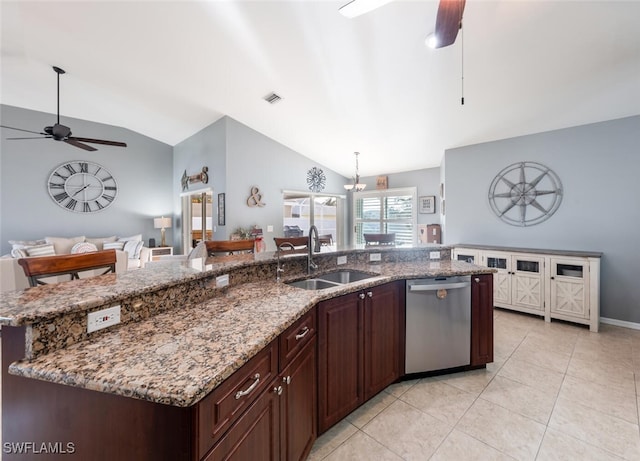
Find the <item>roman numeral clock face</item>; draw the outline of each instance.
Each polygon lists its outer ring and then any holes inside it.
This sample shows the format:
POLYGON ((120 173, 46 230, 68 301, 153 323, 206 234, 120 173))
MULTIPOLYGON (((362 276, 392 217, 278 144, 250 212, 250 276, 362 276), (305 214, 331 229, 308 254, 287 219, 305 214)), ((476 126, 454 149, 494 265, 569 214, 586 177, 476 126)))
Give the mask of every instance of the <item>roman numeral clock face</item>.
POLYGON ((48 181, 48 190, 51 197, 58 205, 67 210, 82 213, 93 213, 101 211, 111 205, 116 198, 118 189, 116 181, 109 171, 97 164, 84 161, 73 161, 59 165, 51 174, 48 181))

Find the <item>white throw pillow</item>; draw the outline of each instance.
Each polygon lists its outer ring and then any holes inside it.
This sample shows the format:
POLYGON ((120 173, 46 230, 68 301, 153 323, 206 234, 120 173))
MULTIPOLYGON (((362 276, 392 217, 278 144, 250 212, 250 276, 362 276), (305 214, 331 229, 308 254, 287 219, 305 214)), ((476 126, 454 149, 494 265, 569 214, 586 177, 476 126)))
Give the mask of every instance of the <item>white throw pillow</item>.
POLYGON ((103 247, 104 243, 106 243, 115 242, 117 238, 116 236, 109 236, 111 237, 93 238, 86 238, 86 242, 96 245, 97 249, 100 251, 104 249, 103 247))
POLYGON ((12 245, 11 256, 14 258, 18 258, 27 257, 26 249, 25 251, 24 248, 27 247, 46 244, 46 241, 43 239, 36 240, 9 240, 8 243, 12 245))
POLYGON ((75 244, 72 248, 70 253, 73 254, 86 253, 98 251, 97 247, 95 244, 87 242, 82 242, 75 244))
POLYGON ((142 234, 138 234, 128 237, 124 237, 118 238, 118 241, 142 241, 142 234))
POLYGON ((53 244, 55 250, 55 254, 61 255, 62 254, 70 254, 72 248, 76 243, 80 243, 85 241, 85 236, 79 236, 77 237, 68 238, 58 237, 45 237, 45 241, 49 244, 53 244))
POLYGON ((24 248, 24 249, 29 257, 40 256, 51 256, 56 254, 54 248, 54 244, 46 244, 42 245, 30 246, 24 248))
POLYGON ((140 252, 143 245, 142 241, 129 240, 124 242, 124 251, 128 252, 129 259, 140 259, 140 252))
POLYGON ((118 242, 105 242, 103 245, 103 249, 106 250, 110 249, 119 250, 123 250, 124 248, 125 242, 120 242, 116 241, 118 242))

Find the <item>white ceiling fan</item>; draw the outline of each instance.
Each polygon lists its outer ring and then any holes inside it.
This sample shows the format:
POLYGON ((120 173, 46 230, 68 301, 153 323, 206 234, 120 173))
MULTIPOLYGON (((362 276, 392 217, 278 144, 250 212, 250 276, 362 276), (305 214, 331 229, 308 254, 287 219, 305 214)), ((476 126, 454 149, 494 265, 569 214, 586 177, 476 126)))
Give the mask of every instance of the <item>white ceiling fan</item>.
MULTIPOLYGON (((466 0, 440 0, 437 13, 434 37, 435 41, 434 48, 440 48, 448 46, 454 43, 461 25, 466 0)), ((349 18, 353 18, 371 11, 391 2, 393 0, 354 0, 342 6, 339 10, 342 15, 349 18)))

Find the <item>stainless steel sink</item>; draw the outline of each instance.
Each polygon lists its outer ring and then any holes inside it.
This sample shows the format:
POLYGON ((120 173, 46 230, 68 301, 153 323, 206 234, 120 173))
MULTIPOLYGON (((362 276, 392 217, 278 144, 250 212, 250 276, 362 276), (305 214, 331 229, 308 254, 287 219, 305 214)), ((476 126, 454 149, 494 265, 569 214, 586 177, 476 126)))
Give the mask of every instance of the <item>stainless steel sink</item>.
POLYGON ((290 282, 286 282, 287 285, 308 290, 317 290, 336 287, 358 281, 364 280, 373 277, 377 276, 363 272, 354 270, 343 270, 319 276, 315 278, 308 279, 290 282))
POLYGON ((346 284, 371 278, 377 276, 368 273, 355 270, 344 270, 330 273, 316 277, 322 280, 329 281, 341 284, 346 284))
POLYGON ((314 279, 309 279, 290 282, 286 282, 287 285, 308 290, 317 290, 335 287, 341 285, 339 284, 324 280, 313 278, 314 279))

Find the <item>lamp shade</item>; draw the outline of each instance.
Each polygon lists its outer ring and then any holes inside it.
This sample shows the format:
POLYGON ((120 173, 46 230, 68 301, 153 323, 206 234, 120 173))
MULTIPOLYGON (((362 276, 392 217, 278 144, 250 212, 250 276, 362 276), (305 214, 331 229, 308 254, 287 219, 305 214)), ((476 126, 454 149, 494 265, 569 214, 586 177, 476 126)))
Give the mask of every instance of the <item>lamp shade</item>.
POLYGON ((159 229, 166 228, 171 228, 172 226, 172 222, 171 218, 159 217, 161 218, 154 218, 154 228, 161 228, 159 229))

